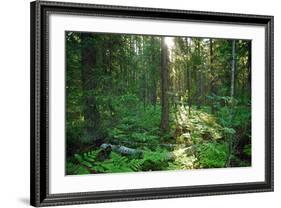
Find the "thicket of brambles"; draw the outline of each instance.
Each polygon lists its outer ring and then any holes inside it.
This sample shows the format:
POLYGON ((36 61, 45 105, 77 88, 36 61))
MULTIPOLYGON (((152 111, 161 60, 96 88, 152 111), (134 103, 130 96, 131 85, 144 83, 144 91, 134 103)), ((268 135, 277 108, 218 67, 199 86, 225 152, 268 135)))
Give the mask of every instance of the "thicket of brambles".
POLYGON ((234 167, 251 166, 251 42, 247 40, 234 40, 207 38, 183 37, 168 37, 136 35, 106 34, 71 32, 66 32, 66 155, 67 161, 66 174, 81 174, 165 170, 234 167))

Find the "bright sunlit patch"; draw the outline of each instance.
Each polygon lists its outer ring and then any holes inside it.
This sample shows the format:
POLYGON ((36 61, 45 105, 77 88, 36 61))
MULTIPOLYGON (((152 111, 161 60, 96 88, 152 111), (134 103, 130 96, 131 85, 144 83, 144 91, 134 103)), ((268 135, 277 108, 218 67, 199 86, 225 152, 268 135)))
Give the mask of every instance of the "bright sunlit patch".
POLYGON ((173 47, 174 49, 174 37, 165 37, 165 43, 167 46, 170 51, 173 47))

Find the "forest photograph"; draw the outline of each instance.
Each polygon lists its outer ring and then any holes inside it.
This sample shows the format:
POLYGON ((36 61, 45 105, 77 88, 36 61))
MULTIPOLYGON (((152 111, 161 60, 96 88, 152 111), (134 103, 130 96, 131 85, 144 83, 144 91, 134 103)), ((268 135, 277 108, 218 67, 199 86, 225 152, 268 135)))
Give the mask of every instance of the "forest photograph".
POLYGON ((215 168, 250 167, 251 161, 251 40, 198 37, 146 35, 101 33, 65 31, 65 119, 65 142, 66 146, 65 155, 65 175, 71 175, 140 172, 153 171, 168 171, 215 168))

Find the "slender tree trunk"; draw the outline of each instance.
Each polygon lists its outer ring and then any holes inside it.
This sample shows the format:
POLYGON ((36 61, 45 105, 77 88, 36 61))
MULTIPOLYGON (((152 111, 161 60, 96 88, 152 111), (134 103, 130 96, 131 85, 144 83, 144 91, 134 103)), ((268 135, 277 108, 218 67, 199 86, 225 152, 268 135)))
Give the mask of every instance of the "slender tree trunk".
POLYGON ((141 60, 141 68, 142 66, 141 71, 142 75, 141 76, 141 88, 143 89, 141 89, 143 104, 144 112, 146 109, 146 103, 147 91, 146 87, 147 88, 146 84, 147 80, 146 81, 147 77, 146 68, 144 56, 144 38, 145 37, 141 36, 140 47, 141 45, 141 54, 140 52, 141 60))
POLYGON ((161 116, 161 129, 163 133, 164 133, 168 132, 169 128, 169 108, 168 89, 168 51, 167 47, 165 43, 165 37, 162 37, 161 40, 161 105, 162 109, 161 116))
MULTIPOLYGON (((214 45, 213 40, 214 39, 210 38, 210 50, 209 48, 210 52, 210 73, 212 78, 210 82, 210 94, 213 95, 215 94, 215 90, 216 80, 215 76, 212 75, 214 74, 213 69, 214 69, 213 64, 214 59, 213 54, 213 46, 214 48, 213 43, 214 45)), ((211 105, 211 111, 213 114, 215 110, 214 107, 214 100, 212 100, 210 101, 211 105)))
POLYGON ((109 47, 108 45, 109 51, 109 70, 111 76, 112 74, 112 43, 110 43, 109 47))
POLYGON ((232 60, 231 75, 231 90, 230 95, 233 99, 234 96, 235 90, 235 78, 236 62, 236 53, 235 44, 235 40, 233 40, 232 43, 232 60))
POLYGON ((84 100, 84 113, 85 125, 86 123, 85 129, 84 142, 91 143, 91 142, 95 143, 99 139, 100 135, 100 116, 97 105, 96 101, 96 97, 91 92, 96 89, 97 85, 97 80, 95 74, 97 62, 97 46, 93 46, 95 45, 90 43, 93 39, 92 35, 88 33, 82 33, 81 37, 82 43, 81 59, 82 75, 81 80, 82 78, 82 85, 84 96, 83 94, 84 100))
POLYGON ((252 49, 251 45, 251 41, 249 41, 247 47, 248 45, 248 58, 247 62, 248 66, 248 78, 247 83, 248 87, 247 88, 250 92, 251 94, 251 67, 252 69, 251 60, 252 56, 251 47, 252 49))
MULTIPOLYGON (((202 107, 201 106, 201 95, 202 97, 201 90, 201 76, 202 72, 198 70, 201 64, 201 60, 200 62, 196 67, 196 83, 197 87, 196 85, 197 91, 196 89, 197 93, 196 92, 197 96, 197 103, 196 103, 198 108, 202 107)), ((200 47, 200 40, 198 39, 196 39, 197 44, 196 44, 197 46, 196 48, 198 55, 199 58, 201 54, 200 47)))
POLYGON ((213 40, 214 39, 210 38, 210 67, 212 73, 213 65, 213 40))
MULTIPOLYGON (((231 115, 231 120, 233 117, 233 108, 234 106, 233 101, 235 89, 235 77, 236 59, 236 55, 235 40, 233 40, 232 43, 232 61, 231 78, 231 100, 232 100, 230 105, 231 115)), ((231 164, 231 159, 233 152, 234 147, 233 146, 233 135, 228 135, 228 155, 226 163, 226 167, 229 167, 231 164)))
POLYGON ((204 75, 202 71, 200 73, 200 106, 201 106, 203 102, 204 105, 204 97, 205 99, 204 92, 204 75))
POLYGON ((203 61, 202 62, 201 52, 203 57, 203 52, 202 54, 200 43, 201 45, 201 39, 198 39, 198 56, 200 57, 200 61, 199 65, 200 69, 198 72, 199 74, 199 78, 198 76, 199 80, 198 79, 199 83, 199 97, 198 95, 199 101, 199 106, 200 108, 202 104, 204 99, 204 85, 203 87, 204 81, 204 65, 202 65, 203 61))
POLYGON ((192 102, 191 91, 192 79, 191 75, 192 77, 192 73, 190 67, 188 71, 189 76, 188 87, 188 98, 189 112, 189 116, 191 113, 192 102))
POLYGON ((130 59, 129 64, 129 86, 131 86, 132 88, 133 84, 133 77, 132 79, 133 75, 133 66, 134 68, 133 61, 133 53, 134 55, 133 50, 132 40, 133 36, 132 35, 129 39, 129 46, 130 44, 129 51, 129 61, 130 59))
POLYGON ((186 46, 186 57, 187 55, 186 65, 187 85, 188 98, 189 116, 191 113, 192 102, 191 93, 191 83, 192 79, 191 75, 192 76, 190 67, 188 65, 189 48, 188 42, 188 38, 185 38, 186 46))
POLYGON ((155 47, 156 40, 155 42, 155 37, 152 37, 151 39, 151 43, 153 51, 152 53, 151 60, 151 66, 152 66, 150 71, 151 75, 151 80, 152 84, 151 89, 151 104, 155 107, 156 107, 157 97, 157 77, 156 77, 158 73, 158 68, 156 64, 155 63, 156 51, 155 49, 156 45, 155 47))

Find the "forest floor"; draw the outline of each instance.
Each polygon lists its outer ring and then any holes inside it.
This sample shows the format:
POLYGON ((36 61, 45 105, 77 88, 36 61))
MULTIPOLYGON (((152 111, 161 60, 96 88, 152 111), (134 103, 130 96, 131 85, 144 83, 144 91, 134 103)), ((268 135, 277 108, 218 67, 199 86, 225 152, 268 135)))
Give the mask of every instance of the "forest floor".
POLYGON ((85 149, 76 152, 73 156, 68 158, 66 169, 68 175, 99 173, 134 172, 141 171, 178 170, 207 168, 242 167, 251 165, 251 149, 250 145, 244 146, 242 151, 239 152, 238 144, 233 143, 235 147, 231 155, 229 152, 229 139, 235 139, 237 129, 226 127, 224 123, 211 113, 211 109, 202 107, 198 109, 194 107, 189 110, 188 106, 180 105, 173 107, 174 111, 170 113, 170 126, 169 133, 162 134, 159 127, 161 110, 160 105, 152 106, 147 106, 145 110, 129 111, 119 112, 123 114, 122 119, 117 121, 115 126, 107 130, 107 137, 102 145, 98 147, 93 147, 89 146, 85 149))

